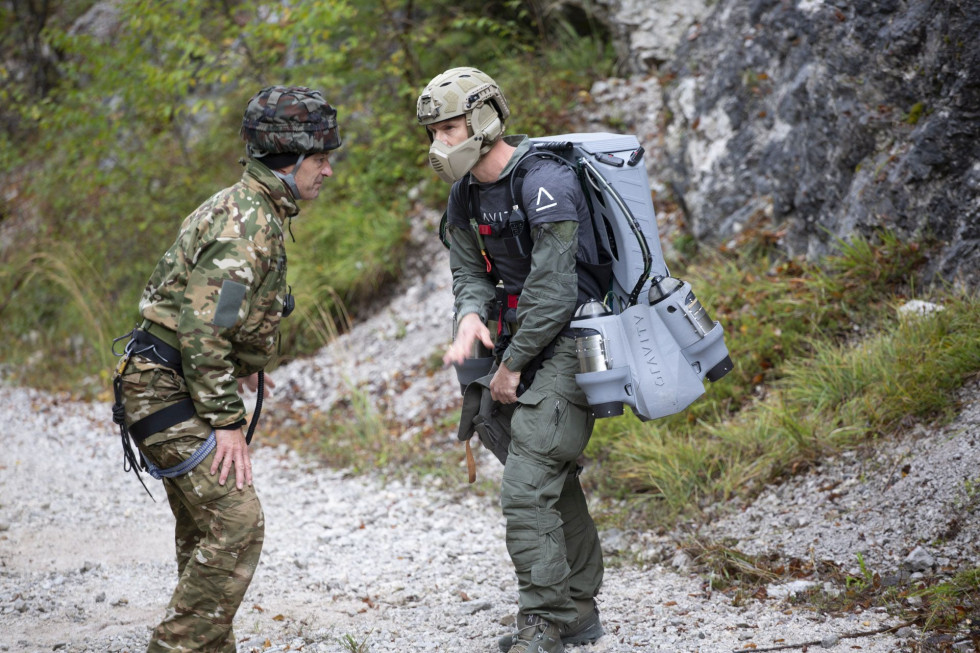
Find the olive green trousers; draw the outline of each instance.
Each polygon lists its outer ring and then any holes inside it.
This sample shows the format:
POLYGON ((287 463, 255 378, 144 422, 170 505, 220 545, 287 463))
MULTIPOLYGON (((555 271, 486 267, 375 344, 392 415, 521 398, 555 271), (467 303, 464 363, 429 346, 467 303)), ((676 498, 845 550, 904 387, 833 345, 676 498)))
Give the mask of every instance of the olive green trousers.
POLYGON ((501 485, 501 505, 506 521, 506 543, 518 578, 519 610, 526 614, 539 614, 556 623, 569 623, 578 616, 574 601, 593 599, 600 589, 603 576, 602 553, 597 531, 590 515, 578 476, 581 469, 578 463, 591 435, 595 418, 574 378, 578 365, 572 338, 560 337, 553 355, 537 373, 531 386, 520 396, 511 421, 511 440, 501 485))

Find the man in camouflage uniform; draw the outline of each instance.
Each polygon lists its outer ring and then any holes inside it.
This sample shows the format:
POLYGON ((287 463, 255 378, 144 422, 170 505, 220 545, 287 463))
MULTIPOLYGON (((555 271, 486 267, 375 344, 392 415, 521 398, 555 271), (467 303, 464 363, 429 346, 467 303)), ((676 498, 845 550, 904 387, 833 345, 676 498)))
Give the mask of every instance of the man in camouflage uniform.
POLYGON ((332 175, 328 152, 341 145, 335 111, 318 91, 302 87, 272 86, 261 90, 248 102, 241 130, 248 155, 241 181, 211 197, 184 220, 176 240, 154 269, 140 301, 141 327, 135 331, 117 380, 127 425, 151 473, 162 479, 174 515, 178 581, 164 618, 152 634, 148 652, 201 651, 231 653, 237 650, 232 622, 258 564, 264 533, 263 513, 252 483, 250 458, 243 429, 246 411, 238 392, 244 382, 254 388, 255 376, 269 363, 276 350, 280 320, 290 308, 291 296, 287 294, 284 222, 298 214, 297 200, 315 200, 324 178, 332 175), (149 435, 137 425, 148 416, 172 414, 175 406, 187 406, 187 418, 149 435), (197 458, 204 458, 189 470, 181 469, 197 458), (233 471, 234 483, 226 482, 233 471))
POLYGON ((494 349, 495 362, 490 374, 467 387, 459 433, 467 437, 479 419, 501 422, 512 438, 507 448, 489 445, 505 461, 500 500, 506 520, 506 542, 518 579, 517 633, 500 639, 500 650, 511 653, 562 653, 565 644, 591 642, 603 635, 595 600, 604 575, 601 548, 578 477, 582 467, 577 463, 590 438, 595 419, 575 378, 579 366, 568 326, 576 306, 605 294, 609 271, 597 247, 585 199, 574 171, 537 151, 527 136, 502 137, 509 108, 495 80, 474 68, 453 68, 434 78, 418 98, 417 119, 425 126, 431 142, 429 162, 443 180, 452 183, 446 215, 457 323, 456 337, 443 360, 462 366, 477 344, 494 349), (506 296, 497 314, 490 314, 498 282, 506 296), (476 420, 468 404, 474 384, 480 412, 476 420), (500 325, 495 344, 487 325, 489 319, 500 325))

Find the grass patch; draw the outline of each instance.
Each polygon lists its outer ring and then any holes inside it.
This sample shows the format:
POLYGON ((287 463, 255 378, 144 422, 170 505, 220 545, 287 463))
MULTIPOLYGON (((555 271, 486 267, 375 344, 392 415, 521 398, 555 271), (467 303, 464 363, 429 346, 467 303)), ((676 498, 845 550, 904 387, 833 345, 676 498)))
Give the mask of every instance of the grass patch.
POLYGON ((98 273, 91 263, 68 245, 53 247, 50 251, 28 252, 18 257, 15 263, 0 267, 0 285, 4 298, 0 303, 0 319, 5 324, 4 335, 0 340, 0 358, 4 363, 4 373, 19 383, 62 391, 80 389, 79 382, 85 377, 76 370, 92 374, 94 370, 105 369, 106 373, 81 386, 82 391, 98 393, 108 376, 108 369, 112 362, 109 347, 112 336, 109 304, 98 273), (68 324, 48 318, 57 314, 65 318, 68 324), (44 292, 38 293, 39 286, 47 288, 44 292))
POLYGON ((691 278, 695 291, 705 290, 703 302, 726 327, 726 338, 736 370, 708 389, 706 395, 679 415, 643 424, 630 415, 600 422, 589 451, 608 469, 600 489, 611 496, 631 497, 643 505, 647 518, 656 522, 696 515, 701 506, 739 496, 747 498, 778 477, 804 469, 828 454, 856 447, 896 429, 907 420, 947 419, 956 409, 953 390, 980 370, 980 306, 975 297, 941 290, 928 297, 945 308, 929 315, 901 317, 895 308, 910 298, 915 269, 922 256, 916 244, 902 244, 889 234, 880 234, 875 240, 840 243, 840 252, 819 267, 792 261, 773 262, 756 250, 751 258, 722 258, 714 268, 690 267, 678 276, 691 278))
POLYGON ((705 592, 720 592, 732 600, 733 605, 741 605, 750 600, 773 600, 766 587, 806 579, 812 587, 785 597, 789 607, 825 614, 860 613, 873 608, 883 608, 900 621, 896 625, 874 631, 840 634, 841 638, 895 631, 904 626, 915 626, 925 633, 920 641, 913 644, 913 651, 953 651, 953 643, 968 640, 975 645, 980 642, 980 568, 969 569, 950 576, 938 575, 915 579, 905 570, 885 576, 868 566, 860 553, 856 557, 857 568, 847 571, 830 561, 791 559, 782 559, 774 555, 750 556, 724 545, 694 539, 681 547, 693 570, 705 578, 705 592))
MULTIPOLYGON (((466 473, 463 444, 445 434, 455 430, 460 413, 455 411, 425 425, 410 427, 387 416, 381 401, 365 388, 350 387, 327 412, 300 412, 274 405, 268 415, 263 415, 263 424, 268 425, 262 437, 266 444, 283 443, 305 455, 313 457, 325 465, 357 475, 380 473, 386 479, 424 479, 448 488, 466 488, 481 495, 497 493, 495 483, 479 477, 474 485, 466 485, 466 473)), ((487 451, 479 450, 476 455, 493 455, 487 451)), ((473 446, 479 448, 479 444, 474 441, 473 446)))
POLYGON ((913 651, 954 651, 953 643, 968 640, 975 646, 980 644, 980 568, 968 569, 949 576, 943 574, 915 579, 906 571, 884 576, 867 566, 862 557, 857 555, 858 570, 849 574, 827 561, 807 570, 812 579, 818 579, 822 584, 791 599, 791 603, 807 609, 828 613, 854 612, 859 613, 872 608, 884 608, 892 615, 901 620, 901 624, 890 629, 914 625, 924 632, 922 639, 914 644, 913 651))
POLYGON ((926 628, 948 629, 953 628, 966 628, 975 644, 980 644, 980 566, 958 573, 948 580, 936 583, 912 592, 911 596, 921 601, 920 613, 926 628))

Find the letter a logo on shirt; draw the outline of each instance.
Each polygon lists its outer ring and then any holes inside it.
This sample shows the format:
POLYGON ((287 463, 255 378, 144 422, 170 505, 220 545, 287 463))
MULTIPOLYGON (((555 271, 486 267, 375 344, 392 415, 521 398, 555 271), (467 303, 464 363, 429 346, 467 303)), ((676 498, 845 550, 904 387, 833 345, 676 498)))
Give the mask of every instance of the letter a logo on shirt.
POLYGON ((557 202, 554 201, 554 197, 543 187, 539 187, 536 203, 537 207, 535 210, 538 212, 557 206, 557 202), (542 206, 542 196, 546 196, 551 203, 546 205, 542 206))

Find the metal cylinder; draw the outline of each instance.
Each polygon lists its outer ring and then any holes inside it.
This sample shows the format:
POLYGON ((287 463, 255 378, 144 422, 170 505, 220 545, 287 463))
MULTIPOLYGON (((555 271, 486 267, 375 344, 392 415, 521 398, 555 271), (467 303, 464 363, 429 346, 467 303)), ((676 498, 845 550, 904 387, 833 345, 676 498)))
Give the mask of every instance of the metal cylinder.
POLYGON ((707 312, 691 290, 686 297, 685 302, 686 311, 692 323, 699 332, 702 337, 712 330, 714 323, 707 312))
POLYGON ((473 358, 477 359, 491 356, 491 350, 487 348, 479 338, 476 338, 471 346, 469 354, 466 358, 473 358))
POLYGON ((602 335, 596 332, 587 335, 583 335, 576 337, 576 352, 579 362, 581 373, 604 371, 609 369, 602 335))

